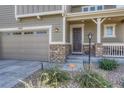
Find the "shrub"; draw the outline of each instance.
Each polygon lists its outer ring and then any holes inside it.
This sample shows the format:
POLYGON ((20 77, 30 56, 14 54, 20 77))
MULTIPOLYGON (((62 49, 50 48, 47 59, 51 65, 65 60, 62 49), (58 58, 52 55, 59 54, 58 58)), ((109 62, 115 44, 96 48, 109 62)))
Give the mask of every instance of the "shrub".
POLYGON ((41 82, 46 85, 49 85, 51 87, 57 87, 63 83, 66 83, 70 78, 69 74, 67 72, 63 71, 60 70, 56 68, 51 68, 53 69, 46 70, 41 73, 41 82))
POLYGON ((80 85, 80 87, 85 88, 104 88, 111 87, 111 84, 102 77, 99 75, 95 73, 91 72, 87 72, 77 75, 75 79, 76 79, 76 80, 80 85))
POLYGON ((112 70, 116 69, 118 65, 116 61, 114 60, 104 59, 99 62, 99 66, 101 69, 108 70, 112 70))

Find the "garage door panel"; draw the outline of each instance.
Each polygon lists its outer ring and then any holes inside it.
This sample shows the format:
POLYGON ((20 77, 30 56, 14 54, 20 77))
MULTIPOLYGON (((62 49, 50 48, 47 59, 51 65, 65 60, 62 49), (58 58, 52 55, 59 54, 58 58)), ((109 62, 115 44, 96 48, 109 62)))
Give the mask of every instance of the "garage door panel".
MULTIPOLYGON (((21 59, 26 60, 33 60, 48 61, 48 50, 49 50, 48 46, 49 44, 48 33, 32 34, 23 34, 26 32, 21 32, 24 33, 20 35, 16 34, 14 36, 12 31, 8 36, 8 34, 4 34, 2 37, 2 57, 5 58, 21 59)), ((36 33, 37 33, 37 31, 33 32, 36 33)))

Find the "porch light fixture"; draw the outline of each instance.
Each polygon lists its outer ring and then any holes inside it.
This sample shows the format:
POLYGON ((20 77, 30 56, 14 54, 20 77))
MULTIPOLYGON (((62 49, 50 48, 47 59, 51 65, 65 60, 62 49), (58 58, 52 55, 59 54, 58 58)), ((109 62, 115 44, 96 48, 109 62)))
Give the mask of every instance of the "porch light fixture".
POLYGON ((88 34, 89 44, 89 70, 90 70, 91 58, 91 42, 93 35, 91 32, 88 34))
POLYGON ((55 28, 55 32, 59 32, 59 28, 55 28))

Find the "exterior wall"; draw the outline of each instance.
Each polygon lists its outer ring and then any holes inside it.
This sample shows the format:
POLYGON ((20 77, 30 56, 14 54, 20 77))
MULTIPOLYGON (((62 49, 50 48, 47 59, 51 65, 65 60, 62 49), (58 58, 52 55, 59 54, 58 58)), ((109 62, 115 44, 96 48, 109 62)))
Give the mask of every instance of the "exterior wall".
POLYGON ((70 25, 67 21, 66 28, 66 42, 69 43, 70 41, 70 25))
POLYGON ((104 5, 104 9, 109 9, 116 8, 116 5, 104 5))
MULTIPOLYGON (((78 12, 81 12, 81 7, 85 6, 89 6, 87 5, 80 5, 76 6, 72 6, 72 11, 71 9, 72 13, 78 12)), ((116 8, 116 5, 104 5, 104 9, 109 9, 116 8)))
MULTIPOLYGON (((104 43, 110 43, 114 42, 119 43, 120 42, 124 42, 124 36, 123 38, 124 32, 123 31, 124 27, 124 23, 118 22, 114 22, 110 21, 112 22, 106 21, 101 25, 101 42, 104 43), (114 38, 104 38, 104 24, 116 24, 116 29, 115 34, 116 32, 116 37, 114 38)), ((93 33, 93 37, 92 42, 95 43, 96 43, 97 38, 97 34, 96 30, 97 32, 96 28, 96 24, 94 22, 90 21, 91 22, 85 22, 84 31, 84 43, 88 43, 88 33, 91 32, 93 33)))
POLYGON ((36 13, 47 12, 54 11, 58 11, 62 10, 62 6, 60 5, 18 5, 17 8, 17 13, 18 15, 29 14, 36 13))
POLYGON ((40 19, 35 18, 37 17, 27 18, 21 19, 20 21, 16 21, 15 16, 15 12, 14 5, 2 5, 4 6, 0 6, 0 21, 1 19, 0 24, 0 28, 10 28, 19 27, 32 26, 30 27, 35 26, 46 26, 51 25, 53 26, 52 31, 52 41, 55 42, 53 41, 57 42, 61 42, 63 39, 62 40, 63 36, 63 30, 62 26, 63 28, 62 24, 63 25, 62 21, 63 23, 62 19, 62 15, 56 15, 44 16, 40 19), (55 30, 54 32, 55 28, 59 28, 59 32, 55 32, 55 30))
POLYGON ((68 54, 69 55, 71 52, 71 46, 70 45, 58 44, 51 44, 50 47, 50 62, 55 62, 62 63, 66 62, 66 58, 68 54))
POLYGON ((116 22, 109 22, 105 21, 104 24, 116 24, 115 31, 116 37, 114 38, 104 38, 104 28, 102 23, 102 31, 101 35, 102 33, 101 38, 102 42, 109 43, 114 42, 119 43, 120 42, 124 42, 124 37, 123 39, 124 33, 123 31, 124 27, 124 23, 116 22))
POLYGON ((93 34, 92 42, 95 43, 96 43, 96 24, 92 21, 88 21, 90 22, 85 22, 84 25, 84 43, 88 43, 89 42, 88 37, 89 32, 92 32, 93 34))
POLYGON ((15 12, 14 5, 0 5, 0 28, 4 28, 17 27, 18 25, 18 24, 15 19, 15 12))
MULTIPOLYGON (((84 56, 85 55, 88 55, 89 53, 89 45, 85 45, 85 43, 82 47, 84 56)), ((91 45, 91 55, 94 56, 95 54, 95 45, 91 45)))
POLYGON ((26 18, 21 20, 19 24, 19 27, 28 26, 39 26, 52 25, 52 41, 55 42, 62 42, 63 38, 63 27, 62 29, 63 25, 62 16, 60 15, 55 15, 51 16, 45 16, 38 20, 37 18, 26 18), (59 28, 59 31, 57 32, 55 32, 55 28, 59 28))
POLYGON ((71 7, 71 11, 72 13, 77 12, 81 12, 81 7, 83 6, 79 5, 77 6, 73 6, 71 7))

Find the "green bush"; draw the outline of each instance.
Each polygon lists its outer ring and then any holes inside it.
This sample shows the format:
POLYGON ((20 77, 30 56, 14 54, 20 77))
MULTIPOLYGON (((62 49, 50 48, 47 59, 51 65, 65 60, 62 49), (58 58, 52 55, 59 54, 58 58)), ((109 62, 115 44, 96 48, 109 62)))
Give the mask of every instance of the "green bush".
POLYGON ((111 84, 102 77, 99 75, 95 73, 91 72, 87 72, 80 74, 75 77, 76 81, 80 84, 80 87, 85 88, 110 88, 111 86, 111 84))
POLYGON ((56 68, 51 68, 53 69, 46 70, 41 73, 41 82, 46 85, 49 85, 51 87, 57 87, 61 84, 66 83, 68 81, 69 81, 70 78, 69 73, 68 73, 64 71, 62 71, 56 68))
POLYGON ((117 68, 118 66, 117 62, 114 60, 104 59, 99 62, 99 66, 101 69, 108 70, 113 70, 117 68))

